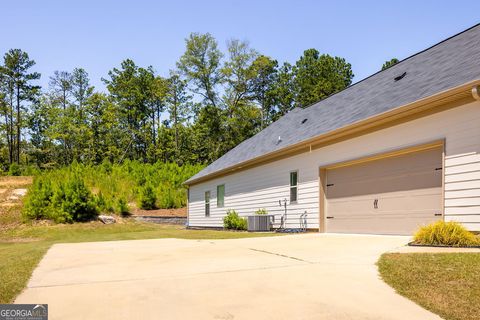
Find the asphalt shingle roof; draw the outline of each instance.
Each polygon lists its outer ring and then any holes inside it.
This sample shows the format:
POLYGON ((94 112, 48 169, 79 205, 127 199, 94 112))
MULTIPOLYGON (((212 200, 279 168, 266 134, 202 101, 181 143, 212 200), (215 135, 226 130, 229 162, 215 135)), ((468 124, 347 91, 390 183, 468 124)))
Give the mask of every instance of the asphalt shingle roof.
POLYGON ((191 182, 221 170, 240 165, 244 162, 288 147, 308 139, 318 136, 404 105, 480 78, 480 23, 473 27, 408 58, 385 70, 377 73, 305 109, 295 109, 278 120, 254 136, 244 141, 185 182, 191 182), (393 79, 406 72, 405 77, 397 82, 393 79), (309 119, 302 125, 302 119, 309 119), (279 135, 283 141, 278 143, 279 135))

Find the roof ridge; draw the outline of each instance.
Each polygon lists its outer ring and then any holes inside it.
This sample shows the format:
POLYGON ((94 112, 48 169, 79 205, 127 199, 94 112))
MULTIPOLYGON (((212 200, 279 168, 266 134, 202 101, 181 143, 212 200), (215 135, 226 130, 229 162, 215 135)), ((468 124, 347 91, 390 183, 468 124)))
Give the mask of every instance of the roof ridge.
POLYGON ((405 58, 401 60, 395 64, 390 66, 386 69, 380 70, 356 82, 341 90, 330 95, 325 98, 315 102, 306 107, 301 109, 308 109, 313 106, 347 90, 369 79, 378 74, 398 65, 403 62, 421 54, 442 44, 473 29, 480 26, 480 22, 474 25, 445 39, 428 47, 405 58))

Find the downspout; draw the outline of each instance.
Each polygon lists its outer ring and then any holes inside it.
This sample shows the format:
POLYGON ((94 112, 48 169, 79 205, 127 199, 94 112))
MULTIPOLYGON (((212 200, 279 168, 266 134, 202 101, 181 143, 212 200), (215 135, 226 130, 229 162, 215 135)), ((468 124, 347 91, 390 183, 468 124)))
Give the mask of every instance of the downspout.
POLYGON ((189 213, 190 209, 190 199, 189 201, 190 195, 190 186, 187 186, 187 216, 186 228, 188 229, 189 227, 189 221, 190 211, 189 213))
POLYGON ((480 101, 480 85, 477 85, 472 88, 472 95, 475 100, 480 101))

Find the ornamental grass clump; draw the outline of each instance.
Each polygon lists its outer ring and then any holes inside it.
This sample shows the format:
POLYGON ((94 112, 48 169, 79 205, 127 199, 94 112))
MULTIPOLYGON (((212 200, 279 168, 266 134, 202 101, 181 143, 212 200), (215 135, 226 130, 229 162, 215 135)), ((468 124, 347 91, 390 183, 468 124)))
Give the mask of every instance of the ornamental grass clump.
POLYGON ((459 223, 451 221, 451 222, 437 221, 437 222, 421 227, 414 235, 414 244, 427 245, 452 246, 480 246, 480 237, 472 233, 459 223))

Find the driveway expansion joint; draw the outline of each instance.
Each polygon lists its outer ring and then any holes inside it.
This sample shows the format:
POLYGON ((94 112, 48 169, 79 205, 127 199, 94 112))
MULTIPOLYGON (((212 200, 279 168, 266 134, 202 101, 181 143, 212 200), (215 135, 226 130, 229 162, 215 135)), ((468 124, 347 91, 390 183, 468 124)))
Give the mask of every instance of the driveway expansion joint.
POLYGON ((249 248, 250 250, 263 253, 269 254, 277 256, 294 260, 307 263, 310 264, 314 264, 314 262, 312 262, 295 257, 286 255, 284 254, 277 253, 264 250, 252 248, 249 248))

